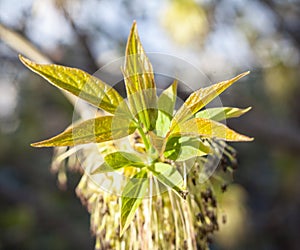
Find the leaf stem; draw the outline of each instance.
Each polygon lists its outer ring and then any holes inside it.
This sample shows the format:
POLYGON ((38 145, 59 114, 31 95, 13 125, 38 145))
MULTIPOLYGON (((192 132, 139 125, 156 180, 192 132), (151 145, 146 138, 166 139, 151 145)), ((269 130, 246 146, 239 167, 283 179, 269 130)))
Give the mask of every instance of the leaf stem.
POLYGON ((140 134, 144 144, 147 151, 150 149, 150 144, 148 139, 146 135, 141 126, 138 126, 137 128, 140 134))

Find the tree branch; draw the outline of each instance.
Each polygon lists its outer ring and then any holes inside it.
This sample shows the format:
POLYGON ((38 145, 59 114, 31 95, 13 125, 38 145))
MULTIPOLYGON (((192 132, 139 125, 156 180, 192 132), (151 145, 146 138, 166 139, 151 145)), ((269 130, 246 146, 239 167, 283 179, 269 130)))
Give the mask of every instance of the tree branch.
POLYGON ((299 48, 300 46, 300 32, 299 26, 300 22, 299 15, 298 17, 295 25, 292 26, 287 23, 284 17, 277 8, 275 3, 273 1, 269 0, 260 0, 261 3, 266 6, 274 13, 277 18, 279 22, 279 28, 288 33, 288 34, 297 44, 299 48))
POLYGON ((99 69, 99 68, 91 50, 87 40, 87 36, 80 31, 73 19, 66 9, 64 5, 62 3, 61 8, 62 12, 66 20, 67 20, 76 36, 79 42, 84 50, 86 55, 88 59, 88 66, 89 70, 93 73, 99 69))
MULTIPOLYGON (((0 39, 7 44, 10 48, 23 55, 24 55, 29 58, 40 63, 45 63, 47 64, 52 63, 50 59, 44 54, 37 49, 30 41, 22 36, 16 32, 8 28, 1 24, 0 25, 0 39)), ((88 105, 82 102, 80 105, 76 105, 76 111, 83 117, 85 117, 86 112, 87 108, 88 105)), ((72 95, 65 91, 61 91, 71 103, 74 107, 77 102, 78 98, 72 95)))

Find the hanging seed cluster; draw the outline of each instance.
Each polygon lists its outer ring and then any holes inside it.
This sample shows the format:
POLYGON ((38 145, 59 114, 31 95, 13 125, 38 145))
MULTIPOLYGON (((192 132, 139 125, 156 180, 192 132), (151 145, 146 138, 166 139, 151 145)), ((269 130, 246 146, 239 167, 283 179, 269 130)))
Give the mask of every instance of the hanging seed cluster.
MULTIPOLYGON (((206 105, 237 81, 250 73, 245 72, 235 77, 195 91, 187 98, 182 106, 176 110, 177 90, 178 81, 174 79, 173 83, 158 96, 152 65, 144 50, 138 35, 136 23, 134 21, 129 35, 125 53, 124 65, 122 69, 127 97, 126 102, 118 91, 100 79, 90 75, 82 70, 58 65, 37 64, 22 56, 19 57, 24 65, 47 80, 55 86, 77 96, 101 111, 90 119, 74 123, 61 133, 51 138, 31 144, 35 147, 57 147, 51 170, 58 173, 58 183, 64 189, 67 181, 67 169, 81 172, 82 178, 76 189, 77 194, 91 215, 91 231, 96 239, 96 249, 135 249, 207 249, 214 232, 220 229, 220 193, 224 192, 230 180, 228 177, 236 166, 235 151, 224 141, 252 141, 253 138, 240 134, 219 122, 229 118, 240 117, 252 108, 241 109, 232 107, 223 107, 204 109, 206 105), (215 169, 220 162, 219 170, 215 169)), ((222 222, 226 221, 222 214, 222 222)))
MULTIPOLYGON (((159 195, 144 199, 141 207, 137 210, 136 215, 129 228, 120 238, 120 198, 103 190, 91 180, 89 176, 82 171, 76 158, 84 159, 88 156, 89 160, 93 154, 100 154, 93 148, 59 148, 55 154, 52 166, 52 170, 58 173, 58 177, 61 175, 67 176, 66 170, 81 172, 83 175, 76 189, 76 193, 79 198, 90 214, 91 231, 96 239, 95 249, 100 250, 119 249, 207 249, 213 238, 213 233, 219 230, 220 226, 219 223, 226 223, 226 215, 222 214, 222 209, 218 200, 222 192, 226 191, 228 183, 228 179, 224 178, 224 173, 230 176, 232 172, 232 166, 237 163, 233 156, 235 153, 232 148, 223 143, 210 141, 214 146, 219 145, 216 152, 225 146, 223 155, 218 168, 212 177, 203 183, 200 177, 208 159, 205 157, 199 157, 191 162, 194 165, 188 168, 186 183, 188 191, 184 200, 172 191, 167 191, 159 195)), ((130 140, 135 143, 134 148, 141 150, 142 147, 139 139, 134 134, 130 140)), ((102 152, 110 152, 114 149, 114 145, 106 143, 105 145, 101 145, 102 152)), ((85 162, 85 168, 92 167, 93 161, 85 162)), ((181 170, 183 164, 189 164, 189 160, 176 167, 181 170)), ((158 189, 160 188, 158 182, 153 185, 158 189)), ((65 185, 66 177, 60 185, 65 185)))

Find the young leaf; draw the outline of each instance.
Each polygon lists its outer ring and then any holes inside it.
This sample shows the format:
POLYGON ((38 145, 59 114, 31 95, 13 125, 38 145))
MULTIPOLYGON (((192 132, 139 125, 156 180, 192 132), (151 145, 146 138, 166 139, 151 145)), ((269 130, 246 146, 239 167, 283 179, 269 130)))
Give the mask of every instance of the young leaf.
POLYGON ((169 137, 181 135, 186 136, 201 136, 210 138, 214 138, 221 139, 227 141, 251 141, 254 139, 248 137, 244 135, 242 135, 230 129, 226 126, 224 124, 220 123, 214 121, 201 118, 194 118, 184 122, 181 124, 177 124, 175 128, 172 131, 169 136, 171 136, 169 137))
POLYGON ((171 121, 171 117, 162 111, 160 110, 158 110, 158 114, 156 124, 156 134, 161 137, 164 137, 169 130, 170 128, 171 121))
POLYGON ((176 167, 173 166, 169 164, 160 162, 156 162, 155 164, 148 168, 158 180, 166 186, 170 188, 177 194, 181 197, 185 192, 183 189, 183 178, 176 168, 176 167))
POLYGON ((164 138, 151 131, 148 132, 148 133, 150 140, 151 144, 157 151, 159 155, 161 154, 164 142, 164 138))
POLYGON ((124 118, 119 118, 111 116, 102 116, 94 119, 87 120, 74 126, 67 129, 60 134, 49 139, 39 142, 31 144, 32 146, 37 147, 44 147, 67 146, 72 146, 80 144, 94 143, 98 143, 108 141, 114 139, 118 139, 129 135, 133 133, 136 128, 133 123, 128 120, 124 118))
POLYGON ((177 80, 175 80, 172 85, 162 92, 158 99, 158 115, 156 123, 156 127, 157 135, 162 137, 165 136, 170 126, 170 121, 171 121, 175 105, 177 94, 177 80))
POLYGON ((181 123, 187 120, 216 97, 219 95, 229 87, 235 82, 250 73, 248 72, 250 71, 243 73, 229 80, 221 82, 205 88, 202 88, 192 93, 185 102, 182 107, 178 110, 173 119, 171 124, 171 128, 175 127, 177 123, 181 123))
POLYGON ((183 145, 181 148, 180 152, 177 158, 176 159, 177 162, 184 161, 185 161, 192 158, 202 156, 204 156, 208 154, 199 149, 189 145, 183 145))
POLYGON ((174 109, 176 101, 177 95, 177 86, 178 82, 177 80, 173 80, 175 81, 166 89, 162 92, 158 99, 158 109, 170 116, 174 115, 173 114, 174 109))
POLYGON ((126 56, 123 71, 125 84, 130 108, 133 114, 137 115, 140 122, 142 122, 145 127, 148 130, 154 130, 157 116, 157 109, 156 107, 157 103, 156 88, 154 80, 154 76, 152 66, 148 58, 145 53, 141 43, 138 35, 136 22, 134 22, 132 26, 130 34, 128 38, 125 56, 126 56))
POLYGON ((203 156, 209 154, 211 151, 210 147, 205 145, 199 138, 181 137, 173 137, 168 140, 164 154, 165 157, 172 160, 177 161, 185 161, 191 158, 199 156, 203 156))
POLYGON ((104 158, 104 163, 102 164, 92 172, 92 174, 96 174, 100 173, 111 172, 118 169, 129 166, 138 167, 143 167, 145 166, 143 160, 135 154, 124 152, 118 151, 120 152, 116 152, 106 155, 104 158))
POLYGON ((88 102, 93 105, 106 111, 110 113, 114 113, 119 106, 122 105, 121 109, 128 113, 128 108, 119 93, 111 87, 99 79, 81 70, 74 68, 51 64, 50 65, 44 64, 39 64, 35 63, 24 57, 20 55, 19 57, 22 63, 27 67, 33 71, 41 76, 53 85, 70 93, 88 102))
POLYGON ((250 107, 243 109, 236 108, 232 107, 220 107, 218 108, 210 108, 200 111, 197 113, 196 113, 195 117, 198 118, 210 119, 216 121, 220 121, 231 118, 235 118, 240 116, 246 113, 250 110, 251 110, 251 107, 250 107))
POLYGON ((121 230, 120 235, 122 236, 125 231, 128 227, 133 219, 136 211, 140 205, 146 193, 148 185, 147 171, 144 169, 139 172, 128 182, 124 188, 122 195, 121 202, 121 230))

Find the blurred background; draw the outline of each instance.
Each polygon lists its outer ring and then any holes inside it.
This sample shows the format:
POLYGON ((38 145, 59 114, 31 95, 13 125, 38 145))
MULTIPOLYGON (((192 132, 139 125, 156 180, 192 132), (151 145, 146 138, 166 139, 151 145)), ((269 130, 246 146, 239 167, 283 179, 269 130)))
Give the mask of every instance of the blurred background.
POLYGON ((19 61, 17 55, 21 53, 38 62, 52 62, 80 68, 92 74, 100 67, 124 55, 126 40, 133 20, 137 20, 140 36, 146 51, 168 54, 182 58, 206 74, 212 82, 229 78, 244 71, 251 70, 251 74, 221 95, 223 106, 253 107, 250 113, 239 119, 229 121, 229 126, 240 132, 256 137, 253 143, 232 144, 238 151, 239 168, 235 173, 235 182, 225 194, 224 205, 227 209, 229 222, 216 237, 210 248, 215 249, 299 249, 300 243, 300 79, 299 61, 300 39, 300 3, 296 0, 157 0, 148 1, 128 0, 43 0, 0 0, 0 210, 0 249, 58 249, 93 249, 94 242, 89 233, 89 216, 75 194, 74 189, 80 178, 79 174, 69 173, 67 188, 57 186, 56 176, 49 171, 52 154, 52 149, 34 149, 29 146, 31 142, 51 136, 64 129, 72 120, 73 106, 58 90, 46 83, 43 79, 28 71, 19 61))

